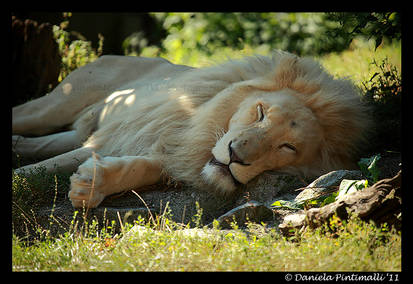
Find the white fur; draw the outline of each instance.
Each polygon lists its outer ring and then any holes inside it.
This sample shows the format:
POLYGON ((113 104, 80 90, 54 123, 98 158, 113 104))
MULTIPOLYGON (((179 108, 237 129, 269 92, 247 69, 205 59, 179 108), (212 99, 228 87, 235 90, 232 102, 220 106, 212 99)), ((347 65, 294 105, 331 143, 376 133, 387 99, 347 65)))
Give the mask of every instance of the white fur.
POLYGON ((210 164, 206 164, 203 168, 201 174, 204 179, 206 183, 211 184, 215 187, 222 193, 224 193, 224 194, 233 192, 236 188, 234 182, 230 179, 233 179, 231 177, 222 175, 217 167, 210 164))
MULTIPOLYGON (((249 142, 236 150, 252 165, 230 164, 231 172, 240 182, 245 183, 265 169, 297 171, 312 174, 320 174, 330 170, 350 167, 357 145, 362 139, 368 127, 368 119, 356 90, 349 81, 335 79, 324 71, 319 64, 308 58, 299 58, 291 54, 277 51, 271 57, 257 56, 229 62, 213 67, 194 69, 186 66, 174 65, 164 60, 132 57, 106 56, 71 73, 51 94, 13 109, 13 134, 45 134, 70 124, 75 131, 78 138, 84 141, 83 148, 39 163, 51 170, 56 162, 66 164, 69 170, 86 160, 85 154, 94 151, 104 157, 103 161, 109 161, 107 156, 117 157, 123 166, 118 169, 118 163, 109 162, 108 179, 102 183, 114 184, 112 180, 120 180, 113 191, 155 182, 160 175, 168 176, 200 188, 218 187, 225 192, 235 190, 230 177, 223 177, 216 167, 207 163, 213 156, 222 163, 229 164, 228 142, 239 137, 249 142), (268 125, 256 126, 256 102, 266 103, 265 110, 273 110, 264 120, 268 125), (139 174, 140 182, 132 183, 134 176, 128 169, 142 166, 142 173, 149 169, 151 173, 149 180, 144 174, 139 174), (293 152, 278 146, 291 141, 299 146, 296 157, 293 152), (308 128, 291 129, 288 120, 296 119, 308 128), (133 156, 138 158, 129 160, 123 156, 133 156)), ((84 164, 90 178, 92 166, 90 159, 84 164)))

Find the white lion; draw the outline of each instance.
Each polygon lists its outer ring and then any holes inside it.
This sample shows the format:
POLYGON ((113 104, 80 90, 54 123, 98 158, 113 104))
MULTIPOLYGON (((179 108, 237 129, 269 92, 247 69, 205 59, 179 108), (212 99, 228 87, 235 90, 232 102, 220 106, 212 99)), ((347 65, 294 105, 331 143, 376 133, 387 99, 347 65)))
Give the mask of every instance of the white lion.
POLYGON ((17 169, 18 173, 40 166, 49 171, 59 170, 73 173, 69 196, 74 207, 86 206, 95 208, 108 195, 157 183, 165 176, 197 187, 229 193, 266 170, 274 170, 297 174, 318 175, 334 169, 352 167, 354 155, 369 123, 358 93, 349 81, 335 79, 324 71, 319 64, 308 58, 300 58, 288 53, 276 51, 272 57, 256 56, 229 62, 216 66, 196 69, 187 66, 175 65, 163 59, 117 56, 103 56, 94 62, 74 71, 49 94, 13 108, 13 143, 15 151, 22 156, 46 160, 17 169), (64 126, 68 131, 58 133, 64 126))

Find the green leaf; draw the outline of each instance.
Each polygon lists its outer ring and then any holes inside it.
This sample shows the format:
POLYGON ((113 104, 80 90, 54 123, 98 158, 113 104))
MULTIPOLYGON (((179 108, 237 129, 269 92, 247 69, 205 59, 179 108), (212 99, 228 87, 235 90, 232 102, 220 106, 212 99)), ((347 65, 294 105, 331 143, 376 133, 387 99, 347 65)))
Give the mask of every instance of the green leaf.
POLYGON ((373 184, 377 182, 379 177, 380 171, 377 165, 377 161, 381 158, 380 154, 378 154, 374 156, 369 158, 362 158, 358 163, 359 166, 363 174, 367 177, 369 181, 373 184))
POLYGON ((340 184, 338 194, 336 198, 336 200, 347 194, 349 194, 363 189, 367 187, 368 183, 368 181, 366 180, 351 180, 343 179, 341 183, 340 184))
POLYGON ((272 207, 288 209, 295 210, 303 209, 303 205, 298 203, 299 202, 280 200, 278 200, 271 204, 272 207))
POLYGON ((276 207, 282 207, 281 201, 279 200, 275 201, 272 205, 271 203, 271 206, 276 207))
POLYGON ((338 192, 333 192, 333 193, 327 196, 322 202, 320 206, 321 207, 322 207, 328 204, 335 202, 338 195, 338 192))

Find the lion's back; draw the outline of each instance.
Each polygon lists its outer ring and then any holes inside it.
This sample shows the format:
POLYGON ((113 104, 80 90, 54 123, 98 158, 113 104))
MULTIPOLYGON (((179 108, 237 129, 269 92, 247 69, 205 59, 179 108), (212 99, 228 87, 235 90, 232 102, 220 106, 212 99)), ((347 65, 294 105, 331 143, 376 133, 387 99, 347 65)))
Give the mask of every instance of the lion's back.
POLYGON ((100 154, 113 156, 132 155, 148 155, 156 142, 175 128, 180 128, 193 112, 194 107, 190 100, 179 87, 181 85, 179 77, 188 70, 193 68, 180 65, 174 65, 165 61, 148 70, 147 74, 142 74, 135 79, 131 80, 120 86, 103 100, 86 109, 74 124, 77 130, 86 133, 92 133, 84 145, 92 145, 100 154))

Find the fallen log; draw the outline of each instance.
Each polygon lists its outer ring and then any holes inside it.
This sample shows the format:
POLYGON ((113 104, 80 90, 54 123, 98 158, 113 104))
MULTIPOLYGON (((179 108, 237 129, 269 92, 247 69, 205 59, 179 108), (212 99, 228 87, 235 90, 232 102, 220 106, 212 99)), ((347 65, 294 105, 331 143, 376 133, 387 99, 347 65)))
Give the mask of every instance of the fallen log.
POLYGON ((294 228, 301 228, 308 225, 312 229, 320 226, 331 218, 334 214, 342 220, 346 220, 352 215, 356 215, 361 219, 365 221, 373 220, 378 225, 385 223, 396 228, 397 230, 401 230, 401 169, 393 178, 385 179, 379 181, 372 186, 343 196, 342 198, 321 208, 312 208, 308 210, 299 212, 285 218, 283 223, 279 225, 281 232, 287 234, 294 228))

